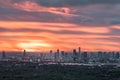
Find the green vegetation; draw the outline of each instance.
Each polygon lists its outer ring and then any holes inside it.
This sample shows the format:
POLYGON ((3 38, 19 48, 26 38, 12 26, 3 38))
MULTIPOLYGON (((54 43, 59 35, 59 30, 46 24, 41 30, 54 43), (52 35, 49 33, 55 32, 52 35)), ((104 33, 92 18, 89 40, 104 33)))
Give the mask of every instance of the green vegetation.
POLYGON ((43 65, 39 66, 36 64, 16 65, 18 66, 9 64, 3 64, 5 65, 0 65, 0 80, 120 80, 120 68, 106 67, 99 67, 95 66, 97 67, 80 66, 69 66, 53 65, 43 65))

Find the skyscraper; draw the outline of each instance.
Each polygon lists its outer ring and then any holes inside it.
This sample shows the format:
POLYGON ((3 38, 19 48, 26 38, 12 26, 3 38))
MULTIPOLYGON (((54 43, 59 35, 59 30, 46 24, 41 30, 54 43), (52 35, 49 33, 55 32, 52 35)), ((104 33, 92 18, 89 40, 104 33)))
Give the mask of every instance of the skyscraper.
POLYGON ((80 63, 81 60, 81 48, 79 46, 78 51, 78 59, 80 63))
POLYGON ((65 52, 63 51, 61 51, 61 54, 62 60, 60 61, 65 62, 65 52))
POLYGON ((2 53, 2 59, 5 59, 6 58, 6 54, 4 50, 2 53))
POLYGON ((53 53, 52 49, 51 51, 50 49, 50 53, 53 53))
POLYGON ((26 50, 24 50, 23 54, 23 58, 27 57, 26 56, 26 50))
POLYGON ((60 60, 59 55, 60 57, 60 53, 58 48, 56 53, 55 51, 54 57, 54 61, 57 62, 61 61, 60 60))
POLYGON ((116 52, 115 58, 118 59, 120 58, 120 53, 118 52, 116 52))
POLYGON ((78 51, 79 55, 81 52, 81 48, 79 46, 78 51))
POLYGON ((49 53, 50 55, 49 56, 51 61, 55 60, 54 59, 53 55, 53 51, 51 49, 49 53))
POLYGON ((73 60, 74 62, 78 61, 78 57, 79 57, 77 52, 76 49, 73 49, 73 60))
POLYGON ((59 54, 59 49, 57 49, 57 53, 59 54))

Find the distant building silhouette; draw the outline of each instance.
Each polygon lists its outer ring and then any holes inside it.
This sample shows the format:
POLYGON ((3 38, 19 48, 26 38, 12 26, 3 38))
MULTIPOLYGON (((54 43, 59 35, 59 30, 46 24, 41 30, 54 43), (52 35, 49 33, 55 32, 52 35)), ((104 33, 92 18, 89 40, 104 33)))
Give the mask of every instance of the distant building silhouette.
POLYGON ((6 54, 4 50, 2 53, 2 59, 5 59, 6 58, 6 54))
POLYGON ((61 51, 62 61, 62 62, 66 62, 65 61, 66 56, 65 58, 65 52, 63 51, 61 51))
POLYGON ((78 58, 79 56, 76 50, 77 49, 73 49, 73 60, 74 62, 78 61, 78 58))
POLYGON ((53 53, 52 49, 51 51, 50 49, 50 53, 53 53))
POLYGON ((54 55, 54 62, 57 62, 58 60, 57 56, 57 52, 55 52, 54 55))
POLYGON ((78 51, 79 55, 81 52, 81 48, 79 46, 78 51))
POLYGON ((53 52, 51 49, 49 53, 50 55, 49 56, 51 61, 54 61, 53 52))
POLYGON ((40 61, 43 62, 44 60, 44 54, 42 53, 40 53, 40 61))
POLYGON ((81 57, 81 48, 79 46, 78 51, 78 59, 80 63, 81 57))
POLYGON ((60 57, 60 53, 59 49, 56 50, 58 51, 54 53, 54 60, 55 62, 59 62, 60 60, 59 55, 60 57))
POLYGON ((61 50, 57 49, 57 58, 59 62, 60 55, 60 51, 61 50))
POLYGON ((82 55, 82 59, 84 63, 87 63, 88 61, 88 53, 87 52, 83 52, 82 55))
POLYGON ((99 61, 100 60, 104 58, 103 52, 99 51, 98 54, 99 61))
POLYGON ((25 49, 23 53, 23 58, 25 58, 27 56, 26 51, 25 49))
POLYGON ((118 52, 116 52, 115 58, 118 59, 120 58, 120 53, 118 52))

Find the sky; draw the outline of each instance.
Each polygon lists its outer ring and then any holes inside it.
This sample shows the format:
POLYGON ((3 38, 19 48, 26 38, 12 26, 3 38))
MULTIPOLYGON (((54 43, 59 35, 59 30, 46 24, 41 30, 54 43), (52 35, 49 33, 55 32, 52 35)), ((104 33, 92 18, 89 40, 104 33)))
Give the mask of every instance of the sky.
POLYGON ((93 51, 101 51, 99 50, 106 51, 119 51, 120 49, 120 0, 0 0, 0 50, 3 51, 3 50, 8 51, 17 51, 27 49, 25 50, 32 51, 43 51, 60 49, 61 50, 69 51, 75 48, 81 47, 82 50, 93 51))

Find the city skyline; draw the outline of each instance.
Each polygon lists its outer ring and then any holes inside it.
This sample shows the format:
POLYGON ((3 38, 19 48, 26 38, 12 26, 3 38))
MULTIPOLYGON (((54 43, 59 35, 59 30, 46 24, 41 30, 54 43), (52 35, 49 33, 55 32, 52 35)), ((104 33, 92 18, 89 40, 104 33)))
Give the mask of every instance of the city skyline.
POLYGON ((110 51, 104 52, 105 51, 92 52, 82 51, 80 47, 78 49, 74 49, 70 52, 63 51, 58 49, 55 51, 50 50, 49 52, 29 52, 25 50, 24 50, 21 52, 6 52, 4 51, 0 52, 0 61, 5 61, 10 62, 8 61, 23 62, 28 62, 28 63, 30 62, 35 63, 33 62, 38 63, 56 64, 62 63, 65 64, 70 64, 70 66, 72 62, 72 64, 76 63, 74 64, 78 63, 78 65, 85 64, 92 65, 90 64, 95 65, 102 65, 103 62, 106 66, 108 64, 112 65, 119 64, 120 62, 120 52, 114 51, 108 52, 110 51))
POLYGON ((70 51, 74 49, 75 48, 80 46, 83 51, 120 51, 120 1, 118 0, 90 0, 92 1, 84 0, 75 0, 77 1, 69 0, 0 0, 0 42, 1 46, 0 47, 0 51, 19 51, 23 50, 30 51, 46 51, 59 49, 63 51, 70 51))

